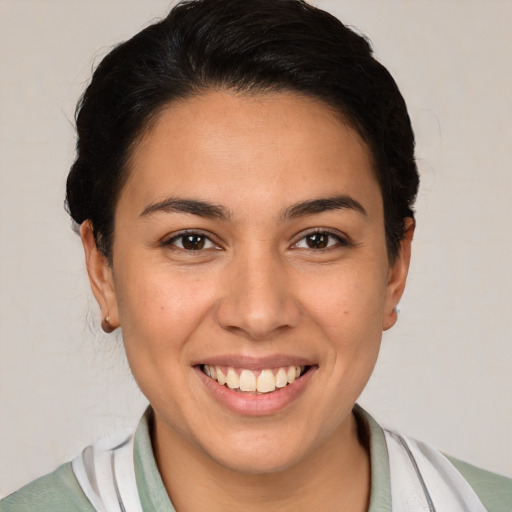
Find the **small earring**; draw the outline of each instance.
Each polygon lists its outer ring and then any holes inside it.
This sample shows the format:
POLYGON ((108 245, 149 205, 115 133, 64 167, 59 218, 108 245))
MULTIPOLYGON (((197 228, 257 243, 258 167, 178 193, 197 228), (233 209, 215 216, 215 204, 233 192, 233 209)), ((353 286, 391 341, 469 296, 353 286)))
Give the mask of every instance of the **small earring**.
POLYGON ((113 332, 115 328, 110 324, 109 316, 108 315, 102 320, 101 325, 101 327, 103 331, 107 334, 109 334, 113 332))
POLYGON ((394 307, 394 312, 395 312, 397 316, 401 313, 401 309, 400 309, 399 305, 398 305, 394 307))

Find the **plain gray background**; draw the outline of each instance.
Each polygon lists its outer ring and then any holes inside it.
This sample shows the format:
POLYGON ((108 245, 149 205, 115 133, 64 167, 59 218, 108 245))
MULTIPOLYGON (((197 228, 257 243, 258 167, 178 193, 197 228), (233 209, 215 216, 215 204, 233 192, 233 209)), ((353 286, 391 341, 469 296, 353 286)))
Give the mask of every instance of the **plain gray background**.
MULTIPOLYGON (((324 0, 316 3, 370 36, 378 56, 395 77, 407 101, 418 141, 417 153, 422 183, 417 205, 418 224, 411 271, 398 325, 385 335, 378 367, 360 402, 382 423, 428 442, 453 455, 512 477, 512 270, 512 131, 511 0, 324 0)), ((101 335, 98 311, 88 289, 79 239, 72 232, 63 207, 65 179, 74 154, 73 107, 90 75, 91 69, 113 44, 128 37, 169 10, 169 1, 157 0, 0 0, 0 496, 70 459, 101 434, 118 427, 135 425, 145 403, 130 375, 118 338, 101 335)))

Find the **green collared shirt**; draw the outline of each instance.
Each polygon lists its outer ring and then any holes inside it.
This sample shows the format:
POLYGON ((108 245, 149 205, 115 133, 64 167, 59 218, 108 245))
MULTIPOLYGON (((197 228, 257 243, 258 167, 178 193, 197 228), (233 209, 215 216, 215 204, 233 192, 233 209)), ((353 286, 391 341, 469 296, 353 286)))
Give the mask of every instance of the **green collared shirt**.
MULTIPOLYGON (((75 477, 70 463, 66 463, 50 474, 40 478, 0 501, 0 512, 94 512, 94 509, 84 494, 75 477)), ((143 512, 176 512, 164 487, 153 453, 149 425, 152 412, 149 408, 140 422, 135 435, 135 469, 137 485, 143 512)), ((383 430, 370 415, 356 406, 354 411, 361 427, 365 430, 369 440, 371 463, 371 492, 369 512, 392 512, 390 478, 387 448, 383 430)), ((512 479, 507 478, 475 467, 450 457, 450 460, 472 487, 489 512, 512 512, 512 479)))

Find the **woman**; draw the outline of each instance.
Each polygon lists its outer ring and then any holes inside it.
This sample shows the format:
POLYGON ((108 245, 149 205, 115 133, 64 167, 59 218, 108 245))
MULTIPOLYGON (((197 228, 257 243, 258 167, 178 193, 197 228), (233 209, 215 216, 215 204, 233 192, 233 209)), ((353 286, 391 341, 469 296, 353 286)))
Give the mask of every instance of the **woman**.
POLYGON ((151 404, 133 437, 114 439, 87 449, 72 462, 5 499, 5 510, 242 510, 403 510, 474 511, 511 509, 512 482, 448 458, 428 446, 384 430, 355 403, 373 371, 383 330, 393 327, 407 275, 414 225, 413 205, 418 185, 413 136, 405 104, 391 76, 372 56, 368 43, 328 14, 295 0, 205 0, 180 4, 164 19, 113 50, 97 68, 79 108, 77 157, 68 178, 67 198, 70 214, 80 229, 91 286, 100 308, 105 333, 120 328, 134 378, 151 404))

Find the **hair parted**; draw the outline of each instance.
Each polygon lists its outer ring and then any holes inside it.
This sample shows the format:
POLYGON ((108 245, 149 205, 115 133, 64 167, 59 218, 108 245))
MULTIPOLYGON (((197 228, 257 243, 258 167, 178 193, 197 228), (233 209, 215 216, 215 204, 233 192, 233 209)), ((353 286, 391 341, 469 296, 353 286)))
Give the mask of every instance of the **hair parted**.
POLYGON ((99 64, 77 107, 77 154, 67 180, 67 209, 76 224, 91 220, 98 249, 111 258, 115 206, 127 176, 131 149, 154 117, 173 100, 186 98, 213 88, 252 93, 282 91, 294 91, 317 99, 333 108, 358 131, 370 149, 383 198, 386 238, 389 258, 393 260, 397 255, 404 232, 404 217, 411 217, 419 181, 414 155, 414 137, 405 103, 391 74, 374 58, 368 41, 348 28, 333 16, 300 0, 185 0, 176 5, 166 18, 146 28, 127 41, 115 47, 99 64))

